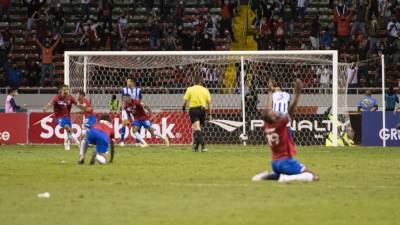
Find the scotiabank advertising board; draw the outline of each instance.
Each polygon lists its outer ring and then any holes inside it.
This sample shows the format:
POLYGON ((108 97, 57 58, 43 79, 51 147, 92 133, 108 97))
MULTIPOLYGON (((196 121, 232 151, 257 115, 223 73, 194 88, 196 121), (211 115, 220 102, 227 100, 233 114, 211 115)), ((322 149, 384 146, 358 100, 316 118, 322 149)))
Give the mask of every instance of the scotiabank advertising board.
POLYGON ((23 144, 27 143, 27 114, 25 113, 0 113, 0 144, 23 144))
MULTIPOLYGON (((191 123, 187 113, 177 112, 162 112, 158 113, 153 113, 152 118, 153 128, 169 138, 171 144, 187 144, 191 143, 192 139, 191 123)), ((51 143, 63 143, 64 137, 64 129, 57 125, 54 117, 49 113, 31 113, 30 116, 29 141, 34 144, 51 143)), ((72 116, 74 135, 79 136, 82 132, 82 127, 83 115, 77 114, 72 116)), ((116 140, 120 138, 120 134, 119 130, 122 126, 122 122, 119 114, 115 113, 109 113, 114 126, 115 136, 116 140)), ((150 133, 143 128, 139 131, 147 143, 164 143, 160 138, 151 137, 150 133)), ((126 132, 126 136, 125 143, 134 143, 133 134, 129 125, 130 132, 126 132)))

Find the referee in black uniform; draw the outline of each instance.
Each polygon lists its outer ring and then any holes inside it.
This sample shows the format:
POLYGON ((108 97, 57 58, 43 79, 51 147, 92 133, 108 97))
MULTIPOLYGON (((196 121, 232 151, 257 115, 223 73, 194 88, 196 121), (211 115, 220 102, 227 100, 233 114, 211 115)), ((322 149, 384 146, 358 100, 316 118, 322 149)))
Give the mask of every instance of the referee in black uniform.
POLYGON ((203 80, 202 76, 196 76, 194 79, 194 85, 188 88, 187 89, 184 96, 184 102, 182 108, 184 112, 188 104, 189 107, 189 115, 191 120, 193 132, 193 145, 192 150, 197 152, 200 144, 201 146, 201 151, 206 152, 207 150, 205 146, 204 136, 204 132, 202 131, 202 127, 204 126, 207 112, 209 115, 211 112, 211 98, 210 93, 208 89, 202 86, 202 82, 203 80))

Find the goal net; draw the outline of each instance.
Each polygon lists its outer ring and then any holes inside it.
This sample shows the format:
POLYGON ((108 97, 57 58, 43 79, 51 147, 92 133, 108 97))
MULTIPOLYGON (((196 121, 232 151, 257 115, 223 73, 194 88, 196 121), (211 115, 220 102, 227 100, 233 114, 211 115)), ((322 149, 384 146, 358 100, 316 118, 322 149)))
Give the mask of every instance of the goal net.
MULTIPOLYGON (((212 119, 207 121, 205 127, 206 139, 208 143, 223 144, 243 144, 239 134, 248 134, 247 144, 265 144, 266 140, 263 130, 263 122, 260 115, 265 107, 268 80, 273 79, 281 90, 292 95, 293 81, 300 78, 304 83, 304 89, 297 110, 290 123, 295 142, 299 145, 325 145, 328 138, 334 146, 337 141, 337 124, 342 125, 348 120, 346 77, 347 64, 338 64, 336 51, 302 51, 258 52, 65 52, 65 83, 69 85, 73 93, 82 89, 87 94, 96 112, 109 112, 108 103, 114 94, 120 102, 122 88, 126 86, 126 79, 132 79, 142 90, 144 103, 150 106, 153 112, 153 126, 169 137, 172 143, 181 144, 190 144, 192 137, 189 116, 181 111, 184 91, 191 85, 194 77, 202 74, 205 86, 210 90, 213 106, 212 119)), ((113 112, 115 125, 122 123, 117 112, 113 112)), ((147 139, 151 143, 162 143, 159 139, 147 139)), ((148 134, 142 131, 144 137, 149 138, 148 134)))

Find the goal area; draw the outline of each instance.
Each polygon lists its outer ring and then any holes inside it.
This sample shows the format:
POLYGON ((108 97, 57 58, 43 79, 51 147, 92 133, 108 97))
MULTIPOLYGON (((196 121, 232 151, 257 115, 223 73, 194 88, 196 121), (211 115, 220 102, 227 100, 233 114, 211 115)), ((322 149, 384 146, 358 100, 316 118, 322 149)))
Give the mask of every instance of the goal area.
MULTIPOLYGON (((154 126, 176 144, 190 144, 192 137, 189 116, 181 110, 185 89, 192 85, 194 76, 203 75, 203 84, 210 90, 213 108, 212 119, 207 121, 204 128, 207 142, 215 144, 242 144, 240 134, 245 134, 249 137, 245 144, 263 144, 268 143, 262 129, 264 124, 260 117, 266 103, 268 80, 274 80, 283 91, 293 95, 293 81, 298 78, 304 82, 304 89, 297 110, 290 123, 295 142, 299 145, 326 145, 328 138, 332 146, 336 146, 341 132, 350 129, 348 99, 346 81, 346 71, 349 65, 338 63, 338 51, 256 51, 178 52, 67 52, 65 54, 65 84, 69 85, 72 93, 83 90, 91 101, 95 111, 104 113, 110 111, 108 104, 113 95, 121 102, 121 89, 126 86, 126 80, 131 78, 143 93, 142 101, 152 109, 154 126), (323 73, 326 80, 320 80, 323 73)), ((110 112, 115 116, 114 124, 118 126, 121 122, 117 112, 110 112)), ((161 143, 161 140, 151 139, 149 143, 161 143)), ((142 135, 146 138, 151 138, 143 130, 142 135)))

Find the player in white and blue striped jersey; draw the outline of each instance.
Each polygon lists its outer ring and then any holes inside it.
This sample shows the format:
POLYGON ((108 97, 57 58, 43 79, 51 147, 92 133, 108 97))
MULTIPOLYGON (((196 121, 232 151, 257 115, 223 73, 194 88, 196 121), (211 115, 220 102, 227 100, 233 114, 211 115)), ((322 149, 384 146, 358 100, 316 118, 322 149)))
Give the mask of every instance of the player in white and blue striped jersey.
POLYGON ((288 112, 288 107, 291 100, 291 97, 289 93, 282 91, 279 87, 275 87, 275 91, 272 96, 273 100, 273 110, 274 112, 278 112, 283 114, 287 114, 288 112))
MULTIPOLYGON (((272 95, 272 100, 273 106, 272 110, 282 115, 284 115, 288 114, 288 108, 290 104, 291 98, 290 94, 281 90, 282 89, 278 86, 272 84, 274 83, 272 81, 269 85, 274 91, 272 95)), ((292 137, 292 131, 290 127, 290 123, 291 119, 289 116, 289 122, 287 126, 289 127, 288 132, 289 130, 289 136, 292 137)))
MULTIPOLYGON (((142 91, 140 87, 138 87, 138 85, 134 83, 132 79, 127 79, 127 86, 123 88, 122 87, 121 93, 122 97, 128 95, 132 98, 130 99, 136 99, 140 101, 141 101, 142 97, 142 91)), ((132 119, 127 113, 122 110, 122 117, 121 115, 122 121, 122 128, 120 129, 121 139, 120 146, 124 146, 126 144, 124 143, 125 139, 126 127, 129 123, 130 119, 132 119)), ((120 101, 123 102, 123 101, 124 100, 120 101)))

